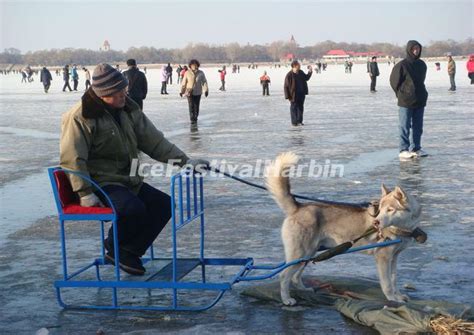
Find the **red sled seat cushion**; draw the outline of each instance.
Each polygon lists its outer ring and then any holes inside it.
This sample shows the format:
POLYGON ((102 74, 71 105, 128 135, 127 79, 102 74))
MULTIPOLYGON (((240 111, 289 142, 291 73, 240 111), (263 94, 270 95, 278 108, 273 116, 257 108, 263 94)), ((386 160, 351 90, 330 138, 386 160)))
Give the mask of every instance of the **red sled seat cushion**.
POLYGON ((65 214, 113 214, 112 208, 106 207, 86 207, 80 206, 80 201, 78 195, 73 191, 68 177, 65 172, 61 170, 54 171, 54 174, 56 183, 63 212, 65 214))
POLYGON ((113 212, 112 208, 106 207, 84 207, 77 204, 71 204, 63 207, 63 213, 66 214, 113 214, 113 212))

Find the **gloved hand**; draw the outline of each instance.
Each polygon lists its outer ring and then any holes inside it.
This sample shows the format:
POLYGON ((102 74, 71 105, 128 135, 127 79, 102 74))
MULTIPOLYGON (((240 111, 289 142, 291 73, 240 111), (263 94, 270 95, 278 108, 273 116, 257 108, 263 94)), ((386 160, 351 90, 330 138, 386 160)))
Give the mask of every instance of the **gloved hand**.
POLYGON ((80 205, 84 207, 105 207, 97 196, 93 193, 89 194, 80 198, 80 205))
POLYGON ((179 93, 180 97, 182 98, 183 97, 183 93, 179 93))
POLYGON ((208 169, 210 165, 210 162, 204 159, 188 159, 186 163, 187 166, 192 167, 193 170, 198 172, 202 172, 208 169))
POLYGON ((207 98, 209 94, 209 91, 206 91, 205 94, 206 99, 207 98))

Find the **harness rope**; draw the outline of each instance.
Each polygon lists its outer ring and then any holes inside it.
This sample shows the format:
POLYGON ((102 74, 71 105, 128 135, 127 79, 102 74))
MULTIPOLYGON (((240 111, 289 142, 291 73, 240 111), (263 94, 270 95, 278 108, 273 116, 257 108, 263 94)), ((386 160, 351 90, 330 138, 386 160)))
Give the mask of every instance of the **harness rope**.
MULTIPOLYGON (((326 204, 333 205, 337 205, 348 206, 358 208, 365 208, 369 207, 372 203, 368 202, 353 203, 334 201, 324 199, 308 197, 303 195, 295 194, 291 194, 294 198, 306 200, 326 204)), ((218 173, 247 185, 260 189, 269 191, 265 186, 250 182, 241 178, 235 176, 231 174, 221 171, 214 167, 208 167, 207 170, 218 173)))

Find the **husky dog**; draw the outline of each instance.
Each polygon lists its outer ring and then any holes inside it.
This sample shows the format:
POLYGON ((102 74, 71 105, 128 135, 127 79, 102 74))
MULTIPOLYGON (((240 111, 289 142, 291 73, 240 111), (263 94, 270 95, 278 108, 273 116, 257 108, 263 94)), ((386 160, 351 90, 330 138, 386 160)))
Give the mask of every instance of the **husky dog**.
MULTIPOLYGON (((377 242, 386 238, 392 239, 400 238, 402 242, 391 246, 380 248, 372 249, 367 253, 375 255, 381 288, 387 299, 392 301, 403 302, 409 300, 408 296, 401 294, 396 285, 396 275, 397 257, 412 241, 412 232, 419 223, 421 208, 416 199, 398 187, 391 191, 382 184, 382 193, 379 205, 372 204, 366 208, 357 207, 346 205, 337 205, 318 203, 298 203, 291 194, 290 190, 289 175, 290 170, 298 161, 298 156, 291 152, 280 154, 272 164, 266 170, 266 185, 279 206, 287 214, 282 226, 281 235, 284 246, 286 262, 314 256, 321 246, 330 248, 345 242, 353 240, 362 235, 370 228, 375 226, 379 231, 358 241, 354 246, 377 242)), ((305 267, 305 262, 284 269, 280 276, 280 291, 283 304, 288 305, 296 305, 296 300, 290 296, 290 283, 297 289, 308 290, 302 282, 302 273, 305 267)))

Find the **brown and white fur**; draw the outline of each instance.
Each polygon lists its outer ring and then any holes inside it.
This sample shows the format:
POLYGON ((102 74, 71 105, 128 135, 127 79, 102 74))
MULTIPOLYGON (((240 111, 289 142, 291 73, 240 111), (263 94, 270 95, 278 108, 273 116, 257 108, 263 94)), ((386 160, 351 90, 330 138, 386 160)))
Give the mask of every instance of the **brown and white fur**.
MULTIPOLYGON (((381 288, 387 299, 399 302, 407 301, 408 297, 401 294, 396 285, 396 269, 398 254, 413 241, 410 237, 397 236, 389 227, 397 227, 406 231, 412 231, 418 225, 421 209, 416 199, 398 187, 391 192, 382 184, 382 194, 379 204, 379 213, 373 205, 367 208, 339 205, 331 205, 319 203, 298 203, 291 194, 288 174, 290 168, 298 163, 298 156, 291 152, 287 152, 279 155, 266 171, 266 184, 280 208, 285 212, 286 216, 282 226, 281 234, 284 246, 286 262, 290 262, 296 259, 314 256, 318 249, 322 246, 330 248, 342 243, 353 240, 364 233, 369 228, 375 226, 388 238, 401 238, 403 242, 395 245, 383 248, 371 249, 368 253, 375 255, 381 288)), ((282 302, 286 305, 294 305, 297 301, 290 296, 290 285, 293 284, 295 288, 303 290, 307 289, 304 285, 302 279, 302 273, 306 264, 302 263, 285 269, 280 276, 280 288, 282 302)), ((355 244, 356 246, 375 242, 380 239, 380 234, 374 233, 355 244)))

